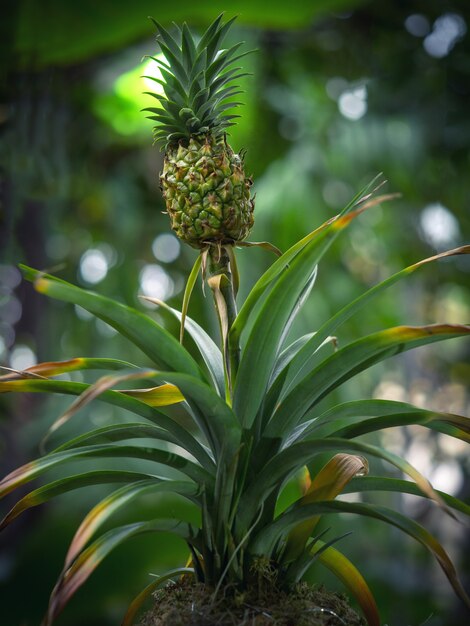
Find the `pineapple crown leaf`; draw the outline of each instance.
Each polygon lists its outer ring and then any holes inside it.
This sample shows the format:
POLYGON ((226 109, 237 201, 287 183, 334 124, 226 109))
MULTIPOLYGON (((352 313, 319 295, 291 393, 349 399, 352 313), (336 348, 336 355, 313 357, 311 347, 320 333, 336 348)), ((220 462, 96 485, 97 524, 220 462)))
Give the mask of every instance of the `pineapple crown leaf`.
POLYGON ((175 25, 178 33, 174 36, 154 18, 150 18, 157 30, 157 41, 165 59, 152 56, 146 57, 156 61, 162 78, 150 77, 163 89, 163 93, 144 92, 154 97, 160 102, 160 107, 142 109, 156 115, 148 116, 157 123, 154 129, 154 137, 155 141, 164 143, 165 147, 179 140, 188 140, 193 136, 209 133, 218 139, 237 116, 224 115, 225 111, 242 105, 242 102, 229 99, 244 92, 233 82, 250 74, 242 71, 242 67, 232 67, 235 62, 253 51, 237 52, 244 42, 238 42, 223 50, 222 43, 236 18, 235 16, 223 24, 223 12, 210 25, 196 44, 196 39, 186 22, 181 26, 175 25))

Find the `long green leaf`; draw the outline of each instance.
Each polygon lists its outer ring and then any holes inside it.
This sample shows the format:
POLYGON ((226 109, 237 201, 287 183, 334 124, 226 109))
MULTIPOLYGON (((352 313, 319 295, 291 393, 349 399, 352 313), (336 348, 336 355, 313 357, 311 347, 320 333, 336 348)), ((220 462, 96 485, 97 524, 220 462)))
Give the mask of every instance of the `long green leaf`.
POLYGON ((206 483, 211 484, 213 480, 211 475, 198 465, 191 461, 175 453, 149 447, 129 446, 121 446, 109 444, 82 447, 75 450, 68 450, 52 453, 23 465, 6 476, 0 483, 0 499, 18 487, 29 482, 50 469, 68 462, 90 458, 136 458, 151 461, 178 470, 191 478, 196 482, 202 484, 206 483))
POLYGON ((74 449, 84 446, 111 443, 133 439, 151 439, 155 441, 163 441, 179 445, 177 438, 173 436, 165 430, 154 425, 138 422, 126 423, 113 424, 96 429, 80 435, 55 448, 52 452, 57 452, 70 449, 74 449))
POLYGON ((423 492, 443 507, 442 501, 433 489, 428 480, 404 459, 384 449, 357 441, 353 441, 337 438, 328 438, 324 439, 314 439, 300 443, 293 444, 273 456, 257 474, 247 488, 240 505, 240 518, 246 525, 261 504, 269 495, 274 488, 286 481, 293 472, 308 464, 318 453, 328 451, 354 453, 369 455, 386 461, 412 478, 423 492))
POLYGON ((266 429, 266 435, 272 437, 281 436, 292 429, 311 408, 338 386, 358 373, 387 358, 422 345, 470 334, 470 326, 437 324, 423 327, 400 326, 374 333, 356 341, 339 350, 321 363, 300 382, 286 397, 266 429))
MULTIPOLYGON (((333 573, 346 586, 356 599, 360 606, 369 626, 380 626, 380 617, 374 597, 362 575, 352 563, 339 551, 335 548, 330 546, 318 556, 319 561, 333 573)), ((321 546, 325 545, 323 541, 318 540, 318 544, 321 546)))
POLYGON ((43 362, 30 367, 22 371, 18 371, 14 370, 7 374, 0 377, 0 381, 12 380, 33 377, 49 377, 72 371, 101 369, 114 370, 118 370, 132 368, 137 366, 125 361, 115 359, 101 358, 89 358, 79 357, 63 361, 51 362, 43 362))
MULTIPOLYGON (((195 343, 207 367, 215 389, 218 391, 220 396, 224 397, 225 391, 224 384, 224 378, 223 361, 221 352, 217 345, 201 326, 200 326, 190 317, 186 315, 185 328, 195 343)), ((156 304, 172 314, 181 322, 182 317, 182 313, 171 307, 165 302, 152 298, 144 298, 156 304)))
MULTIPOLYGON (((428 498, 428 494, 422 492, 414 482, 406 480, 387 477, 368 476, 355 478, 343 488, 342 493, 353 493, 373 491, 377 491, 394 492, 402 494, 408 494, 428 498)), ((470 506, 461 500, 442 491, 436 490, 436 492, 443 501, 451 508, 470 517, 470 506)))
MULTIPOLYGON (((371 201, 355 211, 348 214, 342 214, 319 229, 317 233, 302 250, 297 253, 292 261, 272 288, 256 317, 245 348, 243 352, 235 384, 233 406, 245 426, 251 427, 259 408, 274 367, 275 360, 280 348, 280 344, 289 328, 290 323, 313 285, 316 273, 316 265, 334 240, 353 220, 367 208, 378 202, 380 198, 371 201), (257 371, 257 376, 252 376, 253 368, 257 371)), ((276 263, 286 257, 283 255, 276 263)), ((236 336, 236 332, 232 336, 232 341, 236 336)), ((234 326, 238 323, 235 319, 234 326)))
MULTIPOLYGON (((189 431, 156 409, 125 394, 117 391, 107 391, 100 395, 97 399, 125 409, 150 421, 165 429, 178 440, 178 444, 189 452, 207 469, 211 470, 214 465, 206 450, 189 431)), ((26 379, 28 380, 19 380, 0 382, 0 392, 24 392, 57 393, 72 395, 81 395, 89 386, 84 383, 53 380, 26 379)))
POLYGON ((416 271, 430 263, 449 257, 470 254, 470 244, 458 248, 443 252, 420 261, 396 273, 387 279, 379 283, 345 306, 319 328, 317 332, 298 354, 290 364, 285 393, 289 391, 300 377, 313 369, 319 362, 321 358, 317 351, 320 344, 330 335, 334 334, 337 328, 384 291, 402 279, 411 275, 416 271))
POLYGON ((318 258, 317 250, 308 247, 296 257, 289 268, 278 281, 269 294, 255 323, 243 352, 235 382, 233 404, 235 412, 240 416, 245 427, 250 428, 261 403, 274 366, 274 362, 292 320, 301 303, 310 292, 316 277, 316 262, 318 258), (256 370, 256 376, 252 375, 256 370))
POLYGON ((131 524, 110 530, 99 538, 80 554, 68 570, 61 576, 52 593, 49 604, 48 610, 43 622, 43 626, 50 626, 77 590, 82 586, 97 567, 110 552, 127 540, 135 536, 151 532, 168 532, 179 536, 191 543, 197 545, 197 531, 190 525, 179 521, 163 519, 131 524))
MULTIPOLYGON (((188 316, 186 316, 185 327, 191 337, 196 345, 202 358, 203 358, 215 389, 219 392, 219 395, 223 398, 225 393, 224 372, 222 353, 217 345, 201 326, 188 316)), ((183 315, 178 311, 171 307, 165 302, 151 298, 145 298, 156 303, 181 321, 183 315)))
MULTIPOLYGON (((155 370, 132 369, 131 371, 125 370, 124 373, 103 376, 92 384, 88 385, 86 389, 59 418, 57 418, 49 428, 43 440, 43 444, 49 437, 79 411, 95 399, 121 382, 131 380, 140 380, 150 378, 155 370)), ((184 400, 176 388, 176 394, 163 394, 166 400, 166 405, 173 404, 176 396, 178 402, 184 400)), ((121 392, 127 395, 129 392, 121 392)))
POLYGON ((371 432, 397 426, 410 425, 420 425, 457 438, 470 443, 470 418, 454 414, 437 412, 419 408, 407 403, 383 400, 360 400, 337 405, 324 413, 300 425, 289 439, 288 443, 300 440, 312 435, 317 438, 330 436, 352 438, 371 432))
POLYGON ((295 244, 270 266, 254 285, 245 301, 239 311, 236 319, 230 330, 230 345, 237 346, 239 343, 241 335, 248 321, 250 314, 262 296, 269 285, 288 267, 290 263, 300 251, 322 234, 324 230, 330 227, 332 223, 336 221, 355 207, 363 200, 368 199, 370 190, 381 175, 379 174, 355 196, 338 215, 327 221, 295 244))
POLYGON ((35 289, 39 292, 55 298, 81 306, 113 327, 137 346, 161 369, 168 369, 186 373, 201 379, 203 374, 189 353, 180 345, 178 341, 146 315, 132 308, 100 295, 84 290, 51 276, 25 266, 21 266, 25 278, 34 283, 35 289))
POLYGON ((45 503, 58 496, 80 488, 89 486, 123 482, 129 483, 154 477, 150 474, 146 474, 138 472, 110 470, 95 471, 82 473, 60 479, 39 488, 29 493, 16 503, 14 507, 10 510, 0 523, 0 531, 14 520, 15 518, 28 509, 45 503))
POLYGON ((180 335, 180 343, 183 343, 185 324, 187 313, 192 292, 201 268, 202 258, 201 254, 199 254, 196 259, 186 283, 183 299, 181 316, 180 335))
POLYGON ((69 567, 100 527, 117 511, 128 506, 134 499, 146 493, 172 492, 181 495, 193 501, 198 492, 198 486, 192 483, 182 481, 164 480, 152 478, 121 487, 109 495, 92 508, 83 520, 74 535, 65 559, 64 570, 69 567))
MULTIPOLYGON (((217 394, 214 390, 205 383, 191 376, 172 372, 159 372, 146 370, 146 376, 151 377, 160 383, 170 383, 176 385, 192 408, 198 420, 198 424, 214 449, 219 452, 223 449, 233 457, 240 444, 241 429, 236 417, 231 409, 217 394)), ((24 391, 49 391, 54 390, 64 393, 80 394, 90 386, 80 383, 73 383, 58 381, 28 379, 19 381, 8 381, 0 384, 0 390, 7 391, 12 391, 16 389, 24 391)), ((134 411, 147 417, 150 413, 142 412, 141 408, 144 404, 118 391, 106 391, 97 398, 106 400, 134 411)), ((191 452, 187 444, 194 448, 198 449, 198 454, 193 454, 197 459, 203 449, 197 441, 188 433, 183 428, 179 427, 177 437, 182 441, 181 445, 191 452)), ((166 417, 165 428, 171 432, 177 424, 166 417)), ((159 419, 154 420, 158 423, 164 421, 157 412, 159 419)), ((152 407, 148 407, 152 411, 157 411, 152 407)))
POLYGON ((325 515, 335 513, 351 513, 374 518, 394 526, 415 539, 432 552, 446 575, 456 593, 470 609, 470 600, 460 582, 454 567, 449 557, 439 541, 424 528, 412 520, 391 509, 382 506, 336 501, 329 502, 320 502, 298 507, 280 515, 277 519, 259 533, 253 540, 251 547, 252 552, 256 554, 265 554, 269 552, 276 541, 284 534, 297 524, 315 515, 325 515))

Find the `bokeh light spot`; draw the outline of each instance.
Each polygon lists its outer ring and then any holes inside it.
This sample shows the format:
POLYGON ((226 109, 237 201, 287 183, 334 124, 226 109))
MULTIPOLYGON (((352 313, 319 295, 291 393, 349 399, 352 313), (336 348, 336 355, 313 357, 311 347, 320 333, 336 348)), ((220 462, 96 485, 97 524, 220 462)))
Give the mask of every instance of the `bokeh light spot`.
POLYGON ((21 281, 21 274, 19 270, 15 266, 6 264, 0 264, 0 284, 5 287, 9 289, 13 289, 18 286, 21 281))
POLYGON ((83 254, 80 260, 80 274, 83 280, 91 284, 95 284, 101 282, 106 277, 108 270, 108 262, 106 257, 102 250, 97 248, 88 250, 83 254))
POLYGON ((459 238, 460 232, 458 220, 446 207, 439 203, 434 203, 425 207, 420 216, 420 226, 423 237, 426 241, 437 249, 441 249, 456 242, 459 238))
POLYGON ((140 277, 140 287, 144 295, 164 301, 171 297, 174 292, 174 285, 172 280, 165 270, 160 265, 154 264, 148 264, 141 270, 140 277))
POLYGON ((424 37, 429 33, 430 29, 430 25, 429 21, 427 17, 421 14, 412 14, 406 18, 405 23, 405 27, 407 31, 411 34, 416 37, 424 37))
POLYGON ((170 263, 177 259, 181 250, 181 246, 177 238, 171 234, 165 233, 157 236, 152 243, 152 251, 156 259, 161 262, 170 263))
POLYGON ((367 91, 365 85, 354 89, 343 92, 340 96, 338 102, 338 106, 341 114, 345 117, 351 120, 359 120, 367 113, 367 91))
POLYGON ((36 356, 33 350, 29 347, 23 344, 18 344, 12 351, 10 357, 10 367, 16 370, 24 370, 36 364, 37 360, 36 356))
POLYGON ((428 54, 436 58, 442 58, 448 55, 458 41, 464 37, 467 31, 467 27, 464 19, 459 15, 455 13, 446 13, 437 19, 433 26, 433 31, 423 40, 423 46, 428 54))

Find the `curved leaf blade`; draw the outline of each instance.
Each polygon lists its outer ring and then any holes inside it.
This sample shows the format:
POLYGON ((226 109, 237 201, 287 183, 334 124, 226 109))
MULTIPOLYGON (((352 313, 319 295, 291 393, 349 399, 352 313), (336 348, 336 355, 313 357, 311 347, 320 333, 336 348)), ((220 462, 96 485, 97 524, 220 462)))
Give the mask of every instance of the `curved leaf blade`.
POLYGON ((247 323, 250 314, 264 293, 267 287, 286 269, 297 254, 318 237, 334 222, 364 201, 370 197, 370 191, 382 174, 379 174, 355 196, 352 199, 340 213, 326 222, 295 244, 270 266, 255 284, 240 310, 234 323, 231 328, 229 340, 231 347, 239 344, 241 335, 247 323))
POLYGON ((82 289, 54 277, 22 265, 21 269, 26 279, 33 282, 35 288, 38 292, 60 300, 81 306, 116 329, 119 333, 128 339, 138 347, 155 363, 158 368, 183 372, 202 379, 202 373, 190 354, 183 348, 175 338, 146 315, 132 308, 100 295, 82 289))
POLYGON ((406 403, 386 400, 361 400, 344 403, 336 406, 306 422, 301 424, 294 432, 288 443, 300 440, 312 435, 316 437, 327 437, 331 436, 351 438, 386 428, 408 425, 418 425, 470 442, 470 418, 460 415, 427 410, 406 403))
POLYGON ((114 424, 89 431, 70 440, 52 450, 54 453, 66 450, 75 449, 84 446, 120 442, 133 439, 151 439, 154 441, 164 441, 178 445, 177 439, 163 429, 157 426, 139 422, 131 423, 114 424))
MULTIPOLYGON (((428 498, 428 494, 422 492, 415 483, 407 480, 387 477, 369 476, 365 477, 357 477, 352 479, 344 488, 342 493, 352 493, 374 491, 393 492, 403 494, 408 494, 428 498)), ((436 492, 445 503, 451 508, 470 517, 470 506, 461 500, 442 491, 436 490, 436 492)))
MULTIPOLYGON (((125 409, 151 422, 155 423, 169 432, 177 440, 179 445, 190 453, 208 470, 213 470, 214 463, 207 451, 189 431, 157 409, 117 391, 104 391, 97 399, 125 409)), ((27 379, 0 382, 0 392, 61 393, 71 395, 80 395, 88 388, 87 384, 83 383, 53 380, 27 379)))
POLYGON ((68 550, 65 561, 64 569, 69 568, 73 562, 99 528, 117 511, 129 505, 135 498, 149 492, 170 492, 185 496, 193 501, 199 490, 197 485, 187 482, 152 478, 124 486, 112 493, 92 508, 83 520, 75 533, 68 550))
POLYGON ((99 470, 97 471, 87 472, 78 474, 54 481, 29 493, 16 503, 3 519, 0 523, 0 531, 8 525, 17 517, 22 513, 30 508, 43 504, 58 496, 83 487, 123 482, 128 483, 134 482, 152 477, 152 475, 137 472, 113 470, 99 470))
MULTIPOLYGON (((369 626, 380 626, 380 617, 375 599, 370 589, 362 575, 359 571, 340 551, 335 548, 330 546, 318 556, 319 561, 325 566, 346 586, 356 599, 360 606, 369 626)), ((323 541, 319 540, 317 542, 321 546, 325 545, 323 541)))
POLYGON ((32 366, 20 371, 13 371, 7 375, 0 376, 0 381, 14 380, 18 379, 34 377, 48 377, 74 371, 86 370, 103 369, 116 370, 132 368, 137 366, 122 360, 106 358, 93 358, 79 357, 63 361, 51 362, 43 362, 32 366))
POLYGON ((266 429, 267 436, 280 436, 292 429, 309 410, 338 386, 358 373, 387 358, 416 347, 470 334, 470 326, 453 324, 436 324, 422 327, 400 326, 377 332, 353 342, 336 352, 321 363, 295 386, 283 401, 266 429))
MULTIPOLYGON (((185 323, 185 327, 188 333, 194 341, 206 365, 215 388, 221 397, 225 396, 225 390, 223 360, 221 352, 217 345, 201 326, 200 326, 190 317, 186 316, 185 323)), ((182 313, 171 307, 166 302, 153 298, 144 297, 145 299, 163 308, 174 316, 181 322, 182 318, 182 313)))
POLYGON ((176 534, 191 543, 197 543, 197 534, 195 529, 188 524, 174 520, 159 519, 146 522, 142 522, 131 524, 110 530, 95 541, 83 552, 79 555, 70 568, 61 575, 51 595, 48 610, 43 622, 43 626, 50 626, 63 609, 74 594, 85 582, 102 561, 111 552, 125 541, 135 536, 150 532, 168 532, 176 534))
POLYGON ((449 257, 470 254, 470 245, 466 245, 424 259, 394 274, 387 279, 379 283, 345 306, 319 328, 317 332, 299 353, 290 365, 285 393, 291 389, 301 376, 312 370, 319 362, 321 358, 316 351, 319 346, 329 335, 334 334, 338 327, 359 311, 381 293, 399 281, 411 275, 416 271, 430 263, 449 257))
POLYGON ((191 461, 177 454, 149 447, 131 446, 121 446, 109 444, 82 447, 75 450, 66 450, 48 455, 30 462, 13 471, 0 481, 0 499, 18 487, 29 482, 50 469, 68 462, 89 458, 135 458, 152 461, 180 471, 188 476, 198 483, 212 483, 213 479, 211 475, 198 465, 191 461))
POLYGON ((307 248, 306 253, 301 252, 289 268, 278 281, 269 294, 253 327, 242 355, 235 383, 233 404, 235 412, 241 417, 242 423, 247 428, 251 427, 270 379, 276 356, 295 316, 302 303, 309 294, 315 281, 317 270, 313 252, 307 248), (254 368, 258 375, 252 376, 254 368))

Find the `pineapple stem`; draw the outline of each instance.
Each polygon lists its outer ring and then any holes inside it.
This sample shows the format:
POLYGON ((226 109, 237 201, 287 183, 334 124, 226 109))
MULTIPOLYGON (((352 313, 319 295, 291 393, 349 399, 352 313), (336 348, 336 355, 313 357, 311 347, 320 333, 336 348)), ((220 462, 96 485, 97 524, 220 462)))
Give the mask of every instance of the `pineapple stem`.
POLYGON ((225 246, 211 246, 208 255, 207 282, 213 293, 215 306, 219 322, 224 359, 224 366, 226 389, 226 401, 231 406, 233 379, 238 367, 240 355, 240 348, 238 344, 234 347, 229 348, 228 341, 228 333, 237 315, 234 283, 230 265, 230 255, 227 251, 225 246))

